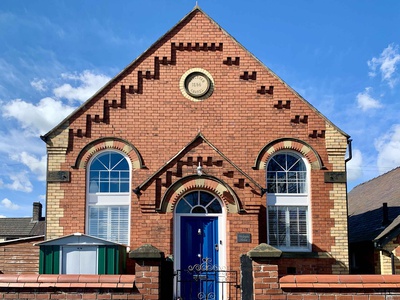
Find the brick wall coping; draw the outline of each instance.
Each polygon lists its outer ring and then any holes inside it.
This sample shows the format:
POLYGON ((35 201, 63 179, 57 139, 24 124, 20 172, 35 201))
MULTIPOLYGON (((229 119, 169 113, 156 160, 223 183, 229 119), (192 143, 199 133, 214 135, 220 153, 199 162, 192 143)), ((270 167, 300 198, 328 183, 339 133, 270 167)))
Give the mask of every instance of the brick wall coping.
POLYGON ((354 288, 358 289, 362 288, 385 289, 396 289, 400 288, 400 275, 289 275, 281 277, 279 281, 281 289, 298 289, 317 288, 328 289, 333 288, 337 289, 344 288, 354 288))
POLYGON ((128 288, 132 288, 135 280, 135 275, 80 275, 58 274, 19 274, 21 275, 13 274, 0 274, 0 288, 46 288, 50 287, 69 288, 105 288, 109 289, 128 288))

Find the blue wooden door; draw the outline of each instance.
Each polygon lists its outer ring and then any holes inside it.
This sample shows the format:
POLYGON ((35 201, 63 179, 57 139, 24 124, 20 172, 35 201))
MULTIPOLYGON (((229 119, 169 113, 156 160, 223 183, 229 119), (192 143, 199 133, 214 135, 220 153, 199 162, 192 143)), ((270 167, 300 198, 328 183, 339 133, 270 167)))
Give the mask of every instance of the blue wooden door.
POLYGON ((180 247, 181 265, 181 296, 183 300, 190 299, 218 299, 218 252, 219 248, 218 227, 218 217, 185 217, 181 216, 181 243, 180 247))

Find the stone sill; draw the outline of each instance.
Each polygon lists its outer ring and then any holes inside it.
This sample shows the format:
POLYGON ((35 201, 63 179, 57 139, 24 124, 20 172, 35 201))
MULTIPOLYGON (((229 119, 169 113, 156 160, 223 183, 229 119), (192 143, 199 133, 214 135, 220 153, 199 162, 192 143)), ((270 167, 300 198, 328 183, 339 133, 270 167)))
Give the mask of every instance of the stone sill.
POLYGON ((281 258, 332 258, 332 256, 327 252, 282 252, 281 258))
POLYGON ((51 274, 23 274, 19 275, 13 274, 0 274, 0 288, 47 288, 51 287, 58 288, 80 288, 97 289, 101 288, 108 289, 120 289, 133 288, 135 279, 135 275, 85 275, 51 274))
POLYGON ((316 289, 358 289, 396 289, 400 288, 400 275, 289 275, 281 277, 279 281, 281 289, 307 289, 311 288, 316 289))

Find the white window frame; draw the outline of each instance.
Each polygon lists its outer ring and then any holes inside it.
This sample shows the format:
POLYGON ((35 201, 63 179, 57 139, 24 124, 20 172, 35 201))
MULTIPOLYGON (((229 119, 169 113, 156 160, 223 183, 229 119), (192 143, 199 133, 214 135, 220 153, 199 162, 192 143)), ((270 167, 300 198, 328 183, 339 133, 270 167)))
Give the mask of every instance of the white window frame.
POLYGON ((267 182, 267 173, 268 165, 271 160, 275 155, 284 154, 289 154, 294 155, 301 158, 305 165, 307 174, 306 177, 306 193, 267 193, 267 207, 266 211, 267 225, 267 242, 270 243, 269 236, 269 218, 268 214, 270 206, 277 207, 307 207, 306 221, 307 223, 307 247, 299 247, 283 246, 271 245, 283 251, 290 252, 311 252, 312 244, 312 227, 310 198, 311 184, 310 180, 311 176, 310 172, 311 168, 309 162, 304 156, 297 152, 289 150, 285 151, 280 151, 276 153, 270 157, 266 164, 266 184, 267 182))
MULTIPOLYGON (((124 153, 120 151, 113 149, 109 149, 96 153, 91 159, 87 165, 86 180, 87 184, 86 191, 86 232, 89 236, 90 234, 89 228, 90 224, 90 207, 101 207, 124 206, 128 206, 128 217, 127 240, 126 244, 129 245, 130 243, 131 203, 131 194, 132 172, 132 165, 130 160, 128 156, 124 153), (121 155, 127 160, 129 167, 129 192, 114 193, 108 192, 102 192, 90 193, 90 168, 91 164, 95 159, 99 155, 103 154, 106 152, 113 152, 121 155)), ((125 242, 111 240, 109 241, 125 244, 125 242)))

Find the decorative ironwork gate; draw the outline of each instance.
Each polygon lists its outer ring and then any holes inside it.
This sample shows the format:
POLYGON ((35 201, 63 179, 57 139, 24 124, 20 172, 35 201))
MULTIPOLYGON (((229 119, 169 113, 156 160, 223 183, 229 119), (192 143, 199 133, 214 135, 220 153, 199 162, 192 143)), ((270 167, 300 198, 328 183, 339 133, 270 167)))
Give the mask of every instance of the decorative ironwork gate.
POLYGON ((238 299, 239 288, 237 276, 237 271, 232 271, 222 270, 223 268, 213 265, 212 266, 206 258, 202 264, 198 264, 191 266, 184 270, 177 270, 176 289, 177 299, 188 300, 226 300, 228 299, 233 300, 238 299))

